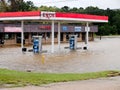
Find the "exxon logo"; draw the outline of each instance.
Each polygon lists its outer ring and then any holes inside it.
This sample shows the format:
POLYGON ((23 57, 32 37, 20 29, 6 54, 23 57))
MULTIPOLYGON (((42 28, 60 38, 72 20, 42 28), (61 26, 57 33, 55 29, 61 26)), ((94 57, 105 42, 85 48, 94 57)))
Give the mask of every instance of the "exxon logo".
POLYGON ((41 18, 42 18, 45 19, 43 18, 48 19, 56 17, 55 16, 55 12, 43 12, 45 11, 41 12, 41 18))

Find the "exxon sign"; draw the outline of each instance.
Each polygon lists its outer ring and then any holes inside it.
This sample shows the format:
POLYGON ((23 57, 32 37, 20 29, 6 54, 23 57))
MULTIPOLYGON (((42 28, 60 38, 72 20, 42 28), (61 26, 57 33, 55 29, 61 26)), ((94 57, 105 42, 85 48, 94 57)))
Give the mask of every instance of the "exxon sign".
POLYGON ((50 19, 56 17, 55 14, 55 12, 47 12, 43 11, 42 13, 41 11, 41 18, 44 19, 50 19))

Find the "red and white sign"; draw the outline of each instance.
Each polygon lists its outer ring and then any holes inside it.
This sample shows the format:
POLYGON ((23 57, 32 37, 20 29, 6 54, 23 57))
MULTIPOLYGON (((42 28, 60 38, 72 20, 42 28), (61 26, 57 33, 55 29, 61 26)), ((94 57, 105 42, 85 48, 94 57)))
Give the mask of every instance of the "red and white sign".
POLYGON ((51 30, 51 26, 49 25, 44 25, 37 27, 41 30, 51 30))
POLYGON ((4 32, 21 32, 22 30, 22 28, 20 27, 5 27, 4 30, 4 32))
POLYGON ((71 13, 55 12, 39 11, 31 11, 27 12, 4 12, 0 13, 0 21, 11 20, 41 20, 39 19, 46 20, 58 20, 58 21, 60 20, 69 21, 67 22, 72 21, 87 22, 108 22, 108 16, 106 16, 93 15, 85 14, 71 13))
POLYGON ((48 19, 56 17, 55 12, 43 12, 45 11, 41 12, 41 18, 47 18, 48 19))

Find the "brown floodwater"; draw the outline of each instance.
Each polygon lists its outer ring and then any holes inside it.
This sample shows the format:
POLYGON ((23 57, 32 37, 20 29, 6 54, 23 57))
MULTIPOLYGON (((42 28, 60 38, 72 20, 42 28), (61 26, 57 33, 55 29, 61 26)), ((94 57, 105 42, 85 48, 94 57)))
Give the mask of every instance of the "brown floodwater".
MULTIPOLYGON (((108 70, 120 70, 120 38, 102 38, 102 40, 97 39, 96 38, 94 42, 90 42, 89 45, 89 49, 85 51, 86 50, 79 49, 75 51, 71 51, 68 49, 63 49, 70 44, 62 44, 61 47, 60 52, 58 49, 56 44, 55 47, 55 53, 50 53, 51 46, 49 45, 43 45, 43 49, 48 51, 47 53, 39 54, 35 54, 31 52, 22 53, 20 47, 0 47, 0 68, 5 68, 14 70, 25 71, 30 70, 28 71, 36 72, 40 72, 59 73, 75 73, 92 72, 108 70), (45 60, 43 63, 43 55, 45 60)), ((78 47, 83 47, 84 43, 83 42, 79 42, 81 43, 78 43, 78 47)), ((28 46, 27 49, 31 49, 32 47, 28 46)))

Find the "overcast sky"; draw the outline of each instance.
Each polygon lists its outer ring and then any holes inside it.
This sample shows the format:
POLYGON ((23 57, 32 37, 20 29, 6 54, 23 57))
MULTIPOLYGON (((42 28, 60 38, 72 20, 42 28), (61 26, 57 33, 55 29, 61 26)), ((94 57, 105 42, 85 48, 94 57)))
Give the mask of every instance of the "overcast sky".
POLYGON ((81 7, 85 8, 89 6, 96 6, 100 8, 101 9, 108 9, 106 8, 115 9, 120 9, 120 0, 24 0, 27 1, 32 1, 33 2, 35 6, 39 6, 43 5, 50 6, 54 6, 59 7, 68 6, 72 8, 73 7, 77 7, 77 8, 81 7))

